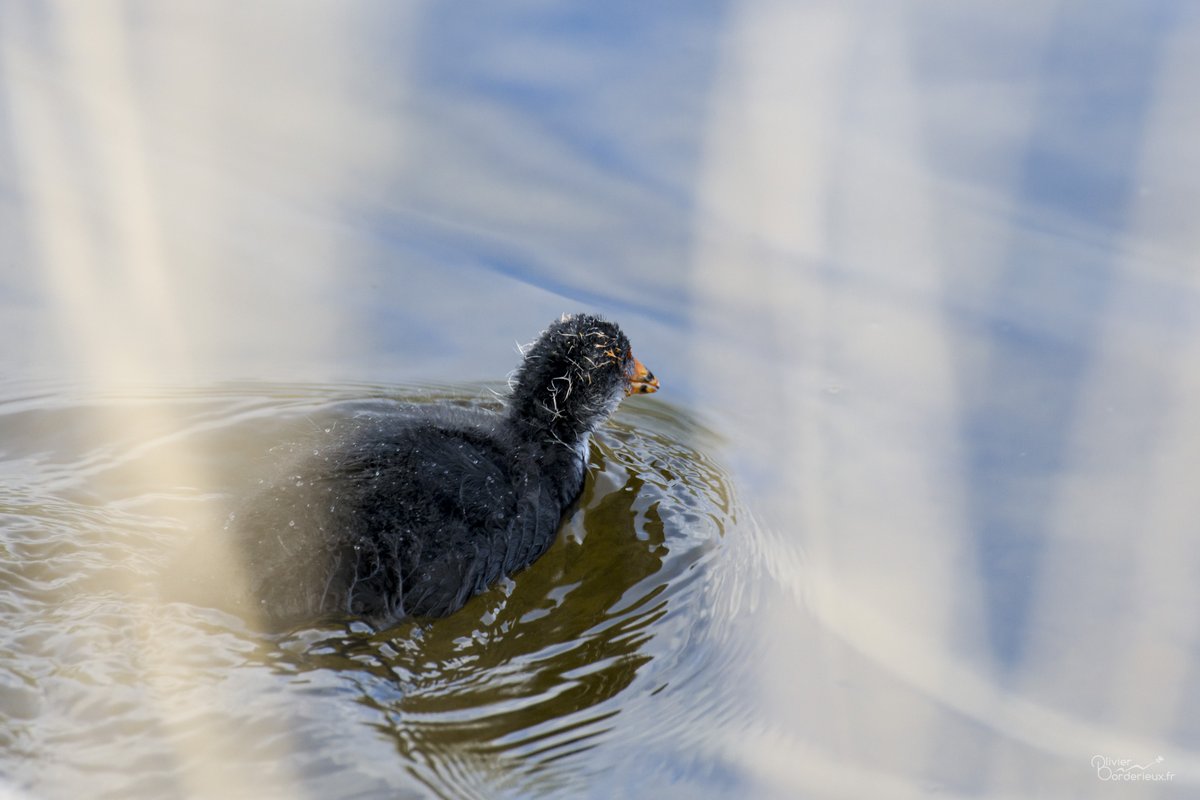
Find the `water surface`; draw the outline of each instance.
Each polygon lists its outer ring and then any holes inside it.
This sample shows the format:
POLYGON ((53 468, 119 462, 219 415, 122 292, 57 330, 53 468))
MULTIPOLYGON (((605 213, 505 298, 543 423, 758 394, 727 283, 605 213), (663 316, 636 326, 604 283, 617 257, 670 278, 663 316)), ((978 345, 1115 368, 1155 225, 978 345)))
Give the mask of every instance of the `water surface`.
POLYGON ((328 8, 0 3, 0 441, 1 770, 14 790, 45 797, 219 795, 232 785, 292 796, 1187 797, 1200 784, 1200 607, 1194 475, 1200 450, 1200 290, 1197 272, 1200 21, 1188 4, 748 2, 560 7, 354 3, 328 8), (377 630, 346 622, 269 636, 205 606, 161 602, 150 587, 181 541, 218 530, 238 487, 291 441, 308 416, 337 402, 424 398, 485 405, 535 334, 562 311, 594 310, 619 320, 664 390, 627 403, 596 440, 586 498, 544 560, 446 620, 377 630), (1109 760, 1143 780, 1106 781, 1109 760))

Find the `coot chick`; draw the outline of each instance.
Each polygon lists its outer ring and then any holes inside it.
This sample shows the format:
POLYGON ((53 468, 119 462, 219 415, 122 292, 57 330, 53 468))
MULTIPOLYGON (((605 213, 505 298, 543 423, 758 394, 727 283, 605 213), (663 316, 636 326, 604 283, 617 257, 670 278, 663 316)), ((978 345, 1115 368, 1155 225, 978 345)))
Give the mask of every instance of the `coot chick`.
POLYGON ((616 324, 593 315, 574 315, 555 321, 524 354, 502 414, 447 406, 417 406, 398 412, 355 417, 315 456, 254 497, 234 517, 236 542, 253 597, 266 623, 292 623, 329 614, 349 614, 384 623, 407 617, 447 616, 500 578, 527 567, 548 549, 563 518, 583 490, 590 434, 608 418, 625 395, 657 391, 658 380, 633 356, 628 339, 616 324))

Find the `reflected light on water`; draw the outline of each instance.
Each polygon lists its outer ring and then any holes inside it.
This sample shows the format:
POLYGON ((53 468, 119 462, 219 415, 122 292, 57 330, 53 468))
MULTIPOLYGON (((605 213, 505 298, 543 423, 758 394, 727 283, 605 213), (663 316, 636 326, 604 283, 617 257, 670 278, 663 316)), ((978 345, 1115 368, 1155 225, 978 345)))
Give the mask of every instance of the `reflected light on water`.
MULTIPOLYGON (((315 390, 133 402, 127 388, 256 379, 322 382, 330 397, 387 396, 401 380, 501 378, 520 338, 562 311, 594 306, 641 334, 634 348, 663 378, 663 410, 631 410, 601 438, 611 471, 591 517, 628 550, 595 548, 595 572, 621 572, 599 556, 620 552, 634 596, 666 589, 609 650, 582 647, 545 695, 537 687, 561 646, 604 644, 580 599, 556 596, 579 541, 554 553, 566 566, 520 584, 555 601, 503 648, 486 646, 477 617, 445 621, 450 640, 406 631, 411 651, 356 676, 342 639, 373 657, 394 645, 362 632, 294 636, 296 682, 262 713, 265 743, 243 765, 278 761, 273 790, 318 793, 361 765, 302 763, 328 749, 326 714, 362 738, 346 738, 393 788, 411 776, 464 792, 544 785, 562 794, 637 758, 626 784, 649 794, 664 784, 776 796, 1092 796, 1092 756, 1163 757, 1182 792, 1200 785, 1200 759, 1186 745, 1198 735, 1197 539, 1200 357, 1196 158, 1200 26, 1169 2, 1148 2, 1140 12, 1083 4, 842 4, 747 0, 679 15, 651 12, 603 31, 537 4, 459 12, 428 5, 168 4, 10 3, 0 6, 0 160, 0 191, 0 244, 25 273, 0 284, 0 333, 18 344, 5 365, 114 392, 58 417, 21 396, 0 417, 18 431, 24 402, 45 428, 92 413, 91 430, 13 485, 24 509, 64 498, 62 515, 104 508, 215 532, 235 445, 322 405, 315 390), (732 462, 734 493, 715 466, 721 538, 687 547, 689 482, 705 453, 732 462), (272 715, 306 691, 317 680, 302 735, 272 715), (137 497, 72 498, 89 479, 143 488, 137 497), (680 408, 690 403, 719 436, 700 436, 680 408), (654 465, 664 485, 626 473, 623 464, 654 465), (659 540, 639 545, 649 514, 653 503, 659 540), (563 643, 537 621, 568 618, 563 643), (348 704, 346 685, 371 677, 348 704)), ((174 682, 161 711, 197 795, 225 795, 225 778, 212 770, 257 733, 234 728, 240 698, 279 690, 277 653, 244 656, 239 633, 180 622, 226 657, 195 682, 161 615, 134 622, 152 673, 174 682)), ((50 448, 39 428, 22 440, 23 453, 50 448)), ((23 535, 49 519, 30 512, 23 535)))
MULTIPOLYGON (((347 90, 372 79, 350 48, 351 21, 333 7, 296 13, 287 3, 261 4, 231 26, 227 18, 240 4, 198 6, 54 3, 5 5, 0 11, 0 48, 15 158, 33 269, 42 278, 46 317, 57 321, 58 348, 36 345, 59 365, 72 362, 78 381, 93 388, 151 386, 202 379, 214 365, 273 363, 272 350, 343 353, 351 326, 340 316, 345 310, 323 300, 336 291, 351 253, 333 220, 368 164, 395 163, 404 143, 347 90), (273 86, 271 94, 241 88, 273 86)), ((235 728, 209 711, 238 703, 226 685, 192 679, 183 641, 172 644, 170 625, 129 619, 142 643, 141 656, 162 680, 192 689, 174 692, 160 710, 171 739, 188 743, 193 752, 178 754, 180 764, 250 742, 285 735, 286 718, 270 733, 235 728)), ((168 405, 118 404, 93 419, 97 439, 147 443, 128 466, 146 482, 179 488, 180 500, 167 513, 193 531, 218 531, 224 519, 205 518, 216 506, 187 501, 217 478, 178 448, 160 447, 184 427, 168 405)), ((180 773, 194 796, 227 796, 248 777, 202 767, 180 773)), ((272 790, 300 796, 282 758, 272 790)), ((152 602, 142 581, 120 588, 152 602)), ((224 574, 237 575, 237 563, 226 553, 224 574)))
MULTIPOLYGON (((1011 218, 1001 186, 1021 192, 1023 146, 1058 113, 1033 93, 998 92, 995 109, 978 107, 987 87, 928 87, 912 6, 871 9, 749 1, 736 6, 715 92, 696 222, 697 323, 713 333, 693 363, 741 433, 739 474, 756 477, 758 508, 776 532, 766 557, 795 597, 763 615, 756 636, 773 642, 763 688, 764 730, 758 737, 738 731, 728 744, 755 765, 774 792, 817 791, 820 796, 926 796, 928 773, 1003 794, 1033 787, 1066 796, 1096 788, 1086 766, 1093 753, 1161 755, 1183 782, 1200 783, 1200 758, 1174 743, 1178 710, 1189 701, 1196 655, 1194 566, 1200 546, 1190 531, 1200 506, 1177 478, 1196 471, 1197 428, 1186 412, 1198 402, 1196 325, 1151 320, 1149 299, 1164 291, 1195 300, 1195 225, 1179 220, 1178 208, 1194 208, 1196 189, 1171 178, 1200 124, 1188 87, 1197 67, 1195 35, 1168 40, 1137 154, 1139 192, 1126 231, 1097 230, 1049 209, 1038 220, 1011 218), (981 444, 963 436, 982 407, 1015 426, 1048 436, 1037 416, 1056 386, 1014 365, 986 327, 988 313, 1042 327, 1034 335, 1094 350, 1075 387, 1061 464, 1036 489, 1022 484, 974 486, 989 475, 971 470, 981 444), (1027 570, 1030 609, 1012 621, 987 593, 986 574, 1005 547, 964 531, 987 531, 992 513, 972 506, 981 491, 1017 506, 1008 517, 1043 539, 1027 570), (1055 283, 1056 266, 1112 258, 1108 305, 1101 310, 1055 283), (989 156, 985 178, 952 178, 940 164, 960 154, 930 152, 939 128, 946 140, 1013 153, 1011 161, 989 156), (1026 282, 1008 293, 1029 308, 995 307, 1013 270, 1026 282), (1035 392, 1006 407, 979 396, 986 392, 1035 392), (1045 272, 1022 275, 1014 260, 1032 258, 1042 252, 1045 272), (810 610, 823 632, 796 622, 795 603, 810 610), (833 674, 855 688, 843 694, 822 691, 833 674), (732 362, 756 383, 722 380, 732 362), (1005 653, 1012 636, 1026 643, 1019 657, 1005 653), (1071 316, 1099 319, 1094 334, 1071 316)), ((1048 49, 1073 11, 1004 7, 1004 25, 1048 49)))
MULTIPOLYGON (((45 295, 61 323, 59 357, 78 358, 80 371, 93 382, 113 384, 198 378, 234 363, 253 376, 289 349, 336 354, 345 351, 345 337, 357 333, 333 299, 356 253, 338 219, 365 173, 402 160, 403 135, 354 91, 375 79, 349 42, 369 22, 327 8, 294 15, 286 4, 260 4, 253 14, 236 13, 237 4, 207 4, 203 11, 170 6, 59 3, 36 7, 13 3, 4 8, 4 61, 15 155, 34 260, 45 281, 45 295)), ((389 72, 389 91, 400 95, 402 74, 389 72)))

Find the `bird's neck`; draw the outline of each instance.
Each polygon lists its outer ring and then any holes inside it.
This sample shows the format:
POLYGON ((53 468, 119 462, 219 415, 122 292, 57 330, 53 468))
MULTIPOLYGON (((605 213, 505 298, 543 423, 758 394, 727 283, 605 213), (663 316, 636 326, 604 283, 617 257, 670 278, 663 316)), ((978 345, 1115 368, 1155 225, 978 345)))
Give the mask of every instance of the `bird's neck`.
POLYGON ((543 474, 556 476, 558 500, 565 506, 575 501, 581 492, 589 458, 590 444, 590 433, 583 435, 571 450, 558 444, 543 448, 541 461, 543 474))
POLYGON ((536 447, 540 451, 541 461, 556 461, 568 457, 586 460, 590 439, 592 432, 590 428, 581 429, 561 419, 533 417, 526 413, 519 414, 509 413, 507 422, 518 438, 536 447))
POLYGON ((586 451, 588 440, 595 426, 584 408, 580 407, 578 398, 547 391, 543 392, 518 391, 511 397, 507 414, 510 423, 528 440, 540 442, 549 450, 560 450, 571 452, 586 451))

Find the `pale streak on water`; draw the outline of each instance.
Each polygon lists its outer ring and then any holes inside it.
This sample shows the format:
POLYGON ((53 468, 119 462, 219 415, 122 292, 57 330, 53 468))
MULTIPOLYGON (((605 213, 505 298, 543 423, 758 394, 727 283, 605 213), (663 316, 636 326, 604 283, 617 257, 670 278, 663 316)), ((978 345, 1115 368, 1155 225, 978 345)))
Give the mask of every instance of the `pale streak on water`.
MULTIPOLYGON (((773 711, 768 735, 729 737, 779 793, 814 791, 821 796, 923 796, 930 786, 900 778, 904 773, 974 771, 967 779, 999 790, 1028 783, 1052 797, 1087 790, 1091 775, 1043 773, 1054 760, 1074 768, 1094 752, 1160 754, 1184 783, 1196 783, 1200 764, 1191 748, 1172 743, 1174 716, 1189 699, 1196 666, 1195 582, 1187 576, 1197 554, 1194 494, 1176 478, 1195 469, 1196 424, 1185 411, 1197 401, 1196 326, 1166 327, 1172 346, 1159 353, 1140 327, 1148 311, 1138 292, 1162 282, 1198 312, 1196 271, 1178 268, 1196 249, 1195 227, 1170 223, 1178 208, 1190 207, 1199 188, 1171 181, 1171 171, 1195 160, 1191 139, 1200 117, 1187 92, 1199 55, 1194 30, 1168 45, 1133 183, 1143 187, 1117 246, 1113 297, 1094 338, 1095 359, 1081 385, 1079 411, 1066 434, 1067 464, 1048 512, 1046 555, 1033 577, 1028 658, 1014 674, 991 655, 970 527, 965 445, 954 422, 965 417, 957 358, 988 358, 988 343, 947 310, 961 304, 947 277, 979 292, 1011 256, 1012 237, 1064 251, 1091 247, 1097 234, 1071 219, 1030 219, 1014 231, 996 187, 1019 181, 1020 165, 996 160, 980 165, 994 184, 972 185, 931 174, 923 125, 930 115, 959 113, 964 127, 978 124, 974 112, 1011 128, 994 136, 1032 136, 1034 94, 997 97, 999 109, 969 106, 978 96, 924 96, 902 6, 887 11, 745 3, 731 23, 713 103, 696 226, 697 321, 725 326, 692 362, 740 424, 739 455, 747 464, 786 465, 759 509, 772 520, 787 520, 769 557, 780 580, 837 644, 826 647, 784 602, 754 635, 774 639, 779 654, 766 662, 763 708, 773 711), (1148 452, 1137 453, 1113 409, 1146 356, 1166 360, 1150 377, 1167 413, 1153 420, 1148 452), (853 693, 822 693, 823 675, 859 672, 908 687, 862 703, 853 693), (1079 568, 1106 549, 1122 585, 1115 615, 1112 584, 1079 568), (1000 739, 981 753, 978 739, 947 734, 957 717, 991 728, 1000 739), (732 362, 755 382, 722 380, 732 362)), ((1055 16, 1044 8, 1006 9, 1004 24, 1049 32, 1055 16)))
MULTIPOLYGON (((335 290, 346 251, 331 220, 368 162, 400 159, 404 142, 381 138, 363 110, 338 92, 352 64, 344 15, 330 8, 292 14, 286 4, 262 5, 246 16, 230 4, 189 11, 180 7, 58 3, 9 4, 0 11, 4 37, 3 60, 17 184, 26 194, 28 259, 37 269, 32 284, 47 297, 39 332, 53 344, 21 337, 31 350, 34 375, 70 364, 69 379, 99 390, 211 378, 214 362, 235 363, 229 353, 261 362, 286 349, 329 354, 345 351, 341 310, 323 300, 335 290), (312 216, 301 239, 283 232, 276 205, 282 202, 312 216), (145 26, 135 35, 126 27, 132 14, 145 26), (249 91, 249 85, 270 85, 268 92, 249 91), (305 72, 294 73, 301 52, 305 72)), ((149 444, 134 464, 166 486, 211 487, 215 478, 164 444, 163 432, 187 427, 168 404, 139 406, 99 434, 149 444)), ((143 623, 144 655, 155 671, 201 687, 161 708, 161 721, 171 735, 186 736, 190 720, 237 701, 188 674, 187 662, 171 663, 187 646, 168 642, 172 629, 143 623)), ((189 791, 200 797, 228 795, 227 774, 201 769, 179 772, 189 791)), ((171 513, 190 530, 219 530, 224 519, 205 517, 214 507, 177 503, 171 513)), ((241 735, 232 722, 200 728, 197 750, 213 750, 241 735)), ((281 794, 302 794, 284 766, 275 780, 281 794)), ((237 574, 233 558, 225 571, 237 574)))
MULTIPOLYGON (((705 566, 718 575, 728 657, 699 679, 718 695, 655 720, 655 729, 721 768, 739 790, 774 796, 1090 796, 1100 788, 1089 760, 1096 753, 1143 761, 1158 754, 1178 777, 1160 793, 1195 791, 1198 641, 1195 519, 1200 361, 1196 156, 1200 25, 1175 3, 1101 14, 1082 4, 833 4, 760 1, 675 17, 651 13, 621 55, 667 87, 646 99, 654 80, 605 81, 618 60, 576 29, 552 33, 497 10, 472 23, 425 5, 329 7, 56 3, 0 5, 0 166, 4 260, 17 268, 0 286, 8 399, 58 381, 95 390, 254 378, 319 382, 501 379, 513 347, 562 311, 597 306, 632 329, 639 356, 730 443, 722 454, 753 513, 705 566), (1150 53, 1092 85, 1070 59, 1150 53), (1145 74, 1144 91, 1101 102, 1115 76, 1145 74), (543 107, 503 87, 548 84, 543 107), (433 67, 461 62, 477 86, 433 67), (570 113, 551 113, 563 96, 586 98, 570 113), (1054 168, 1077 195, 1055 195, 1054 168), (589 152, 592 138, 616 143, 610 152, 589 152)), ((122 415, 79 413, 97 441, 119 441, 148 486, 210 487, 217 478, 163 443, 184 413, 159 402, 122 415)), ((655 792, 664 779, 639 760, 659 756, 619 714, 591 765, 637 765, 655 792)), ((222 707, 221 687, 199 687, 163 710, 165 724, 183 726, 206 706, 222 707)), ((219 528, 212 502, 166 503, 184 527, 219 528)), ((146 656, 174 675, 163 626, 144 626, 146 656)), ((487 793, 486 774, 446 762, 462 789, 487 793)), ((224 789, 193 768, 191 791, 215 796, 224 789)), ((281 794, 306 791, 282 761, 281 794)), ((645 721, 638 696, 627 689, 629 719, 645 721)))

